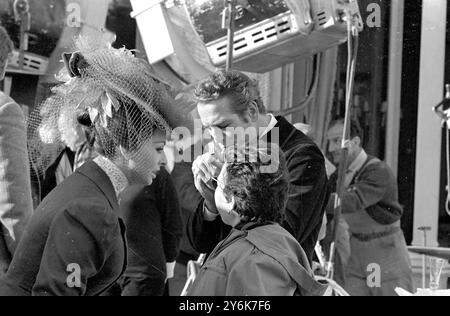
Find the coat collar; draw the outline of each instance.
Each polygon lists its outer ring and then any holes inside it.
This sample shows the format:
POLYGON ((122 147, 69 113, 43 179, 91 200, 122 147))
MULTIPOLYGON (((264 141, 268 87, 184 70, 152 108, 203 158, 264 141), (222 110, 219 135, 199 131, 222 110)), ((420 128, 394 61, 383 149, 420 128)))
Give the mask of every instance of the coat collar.
POLYGON ((88 178, 97 185, 97 186, 104 194, 107 198, 111 206, 114 210, 119 211, 119 206, 115 191, 113 185, 111 181, 107 175, 97 164, 91 161, 84 164, 81 168, 77 169, 76 173, 80 173, 81 174, 88 178))
POLYGON ((264 137, 272 131, 272 129, 276 127, 278 123, 278 121, 274 115, 272 114, 267 114, 269 115, 271 119, 268 126, 265 131, 261 134, 260 138, 262 138, 264 137))
POLYGON ((273 224, 259 227, 250 230, 245 238, 258 249, 280 263, 290 275, 292 279, 296 281, 303 296, 324 296, 327 286, 319 283, 315 279, 306 254, 296 240, 283 228, 278 224, 273 224), (288 253, 292 254, 289 256, 285 255, 288 253))
MULTIPOLYGON (((287 151, 288 148, 290 143, 295 139, 299 139, 303 137, 306 138, 306 137, 302 132, 298 130, 283 117, 282 116, 278 116, 277 118, 276 116, 277 123, 276 128, 278 128, 278 136, 279 140, 278 143, 282 151, 287 151)), ((269 133, 270 135, 273 133, 269 133)))
POLYGON ((129 186, 129 182, 127 178, 123 172, 111 161, 100 155, 93 160, 106 174, 110 180, 112 184, 115 191, 116 196, 119 200, 119 194, 129 186))
POLYGON ((369 157, 368 156, 364 149, 362 149, 360 153, 357 157, 350 165, 348 168, 347 172, 351 172, 355 173, 355 174, 359 172, 367 162, 369 157))

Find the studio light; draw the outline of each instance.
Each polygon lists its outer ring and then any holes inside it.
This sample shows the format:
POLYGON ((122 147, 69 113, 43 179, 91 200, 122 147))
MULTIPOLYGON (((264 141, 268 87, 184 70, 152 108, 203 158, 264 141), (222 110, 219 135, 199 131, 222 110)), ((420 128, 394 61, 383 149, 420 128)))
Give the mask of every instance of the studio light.
MULTIPOLYGON (((263 73, 292 62, 301 57, 312 55, 345 42, 347 38, 347 22, 344 17, 351 16, 360 31, 363 27, 358 4, 356 0, 237 0, 234 45, 234 61, 233 68, 240 70, 259 73, 263 73)), ((191 27, 207 50, 211 64, 216 67, 224 67, 227 59, 227 30, 222 27, 223 21, 222 16, 226 3, 221 0, 185 0, 177 1, 175 5, 183 5, 191 27)), ((134 11, 133 15, 137 21, 150 62, 155 63, 175 54, 180 55, 176 48, 176 41, 171 33, 170 20, 167 13, 169 1, 159 0, 131 0, 134 11)), ((185 39, 181 38, 185 45, 194 45, 185 39)), ((172 7, 175 1, 170 1, 172 7)))

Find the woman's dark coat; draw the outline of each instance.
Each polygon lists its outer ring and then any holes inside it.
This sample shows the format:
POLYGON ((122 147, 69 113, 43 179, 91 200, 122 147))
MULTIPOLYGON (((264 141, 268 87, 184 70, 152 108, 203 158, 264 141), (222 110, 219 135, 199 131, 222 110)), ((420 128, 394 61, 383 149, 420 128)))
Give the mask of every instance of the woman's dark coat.
POLYGON ((0 281, 0 296, 92 296, 101 294, 117 281, 125 270, 127 249, 125 238, 125 227, 119 216, 120 211, 115 191, 109 177, 93 162, 88 162, 48 195, 35 212, 26 232, 17 249, 7 274, 0 281))

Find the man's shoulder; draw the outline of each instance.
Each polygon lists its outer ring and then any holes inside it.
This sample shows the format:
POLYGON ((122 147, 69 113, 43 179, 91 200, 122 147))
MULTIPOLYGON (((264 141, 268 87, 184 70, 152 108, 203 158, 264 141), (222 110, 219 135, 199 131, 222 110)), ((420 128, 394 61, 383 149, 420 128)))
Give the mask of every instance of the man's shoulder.
POLYGON ((277 127, 279 130, 279 144, 284 152, 287 153, 297 152, 300 150, 310 151, 316 153, 321 153, 318 147, 311 138, 307 136, 302 132, 297 129, 283 117, 277 117, 278 122, 277 127))
POLYGON ((387 163, 379 158, 376 157, 371 155, 368 155, 365 163, 362 168, 370 168, 368 169, 372 168, 370 167, 378 169, 379 168, 385 168, 390 169, 390 168, 387 163))
POLYGON ((376 176, 380 178, 389 178, 394 177, 393 172, 389 165, 384 161, 374 156, 369 155, 365 163, 360 171, 360 177, 369 176, 376 176))
POLYGON ((248 235, 246 236, 246 240, 268 255, 277 256, 274 254, 285 254, 298 251, 301 247, 297 240, 284 228, 279 224, 274 224, 262 226, 256 228, 248 232, 248 235))

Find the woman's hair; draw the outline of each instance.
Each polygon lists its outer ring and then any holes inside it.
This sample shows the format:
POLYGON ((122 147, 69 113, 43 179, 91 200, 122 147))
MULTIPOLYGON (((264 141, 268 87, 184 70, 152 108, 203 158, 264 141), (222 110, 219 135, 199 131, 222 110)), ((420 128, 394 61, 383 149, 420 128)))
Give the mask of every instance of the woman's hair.
POLYGON ((208 77, 198 84, 194 93, 197 100, 202 102, 220 99, 226 97, 231 100, 231 104, 235 113, 242 116, 249 108, 251 104, 256 104, 261 114, 266 112, 256 81, 251 79, 246 75, 240 72, 232 70, 228 71, 224 70, 219 70, 208 77))
POLYGON ((81 126, 86 137, 87 145, 88 143, 89 147, 93 148, 100 154, 104 156, 105 154, 103 150, 99 145, 96 140, 95 131, 95 129, 91 121, 88 113, 86 112, 79 112, 77 116, 77 121, 81 126), (95 147, 97 143, 98 148, 95 148, 95 147))
POLYGON ((108 117, 106 126, 91 121, 89 113, 83 112, 78 115, 78 121, 90 136, 88 140, 90 143, 99 154, 108 158, 114 158, 118 146, 124 149, 128 152, 132 152, 138 150, 141 144, 147 139, 149 139, 158 126, 150 120, 146 119, 146 114, 130 101, 126 104, 121 104, 117 111, 113 110, 113 114, 111 118, 108 117))
POLYGON ((261 224, 266 224, 272 222, 280 222, 283 218, 286 205, 288 198, 289 176, 284 155, 275 144, 270 144, 272 149, 277 148, 268 154, 269 148, 233 148, 234 153, 230 151, 225 154, 226 169, 224 194, 230 197, 234 197, 235 201, 235 211, 244 217, 243 223, 248 222, 255 222, 261 224), (264 167, 276 165, 276 168, 266 168, 264 167))

